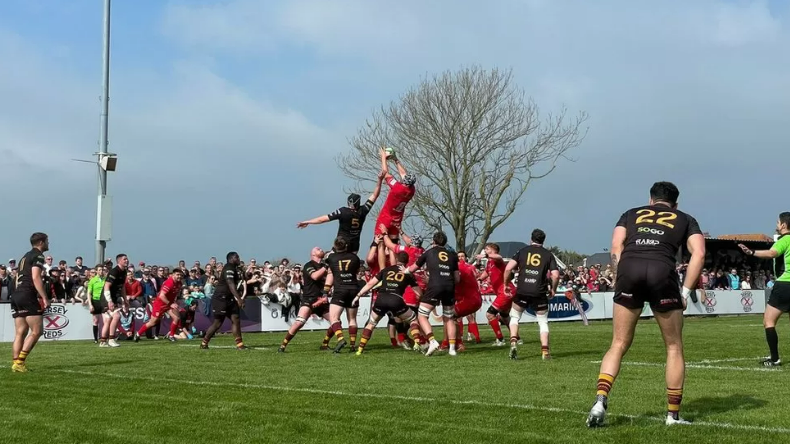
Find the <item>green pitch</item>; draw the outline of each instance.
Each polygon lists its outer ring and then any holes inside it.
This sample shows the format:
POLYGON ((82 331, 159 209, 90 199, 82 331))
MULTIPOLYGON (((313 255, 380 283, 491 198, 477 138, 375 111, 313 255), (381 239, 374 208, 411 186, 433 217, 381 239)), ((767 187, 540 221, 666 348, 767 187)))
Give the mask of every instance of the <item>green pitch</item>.
MULTIPOLYGON (((611 394, 607 427, 591 431, 583 425, 594 398, 598 364, 611 339, 611 323, 551 323, 553 361, 541 362, 536 324, 523 327, 519 361, 509 361, 507 347, 492 347, 493 334, 487 325, 479 325, 484 341, 453 358, 440 353, 431 358, 391 347, 385 330, 377 330, 364 356, 358 357, 346 351, 340 355, 317 351, 323 333, 301 333, 290 345, 286 354, 275 353, 283 334, 247 334, 244 342, 255 349, 244 352, 233 350, 230 336, 217 336, 208 352, 198 349, 198 340, 171 343, 164 341, 121 342, 120 349, 101 349, 90 342, 40 343, 28 359, 29 374, 10 373, 11 344, 0 344, 0 427, 4 442, 11 443, 275 443, 596 443, 723 443, 784 442, 790 434, 790 380, 786 371, 759 367, 758 358, 766 353, 760 316, 687 319, 685 332, 687 379, 681 413, 696 424, 669 428, 663 425, 666 403, 663 370, 663 344, 654 320, 643 321, 611 394)), ((790 330, 785 319, 779 326, 782 352, 790 358, 790 330)))

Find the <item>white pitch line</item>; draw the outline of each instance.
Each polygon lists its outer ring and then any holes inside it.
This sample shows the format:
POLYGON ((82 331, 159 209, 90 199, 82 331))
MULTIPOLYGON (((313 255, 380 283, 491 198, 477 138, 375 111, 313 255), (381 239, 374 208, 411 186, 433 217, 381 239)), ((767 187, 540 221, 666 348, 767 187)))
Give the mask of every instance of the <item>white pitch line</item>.
MULTIPOLYGON (((780 370, 774 368, 758 367, 739 367, 717 366, 702 364, 698 364, 686 363, 686 368, 734 371, 745 371, 768 372, 776 372, 780 370)), ((665 367, 665 364, 661 363, 641 362, 630 362, 626 361, 621 363, 621 365, 630 366, 655 367, 665 367)), ((601 364, 602 361, 590 361, 591 364, 601 364)))
POLYGON ((738 362, 749 361, 758 362, 766 357, 752 357, 748 358, 729 358, 725 359, 707 360, 698 361, 692 362, 687 363, 689 364, 707 364, 727 362, 738 362))
MULTIPOLYGON (((286 392, 304 393, 356 398, 367 398, 397 401, 432 403, 446 403, 454 405, 473 405, 498 409, 506 408, 557 413, 565 413, 581 416, 580 420, 588 414, 588 412, 562 408, 539 406, 528 404, 512 404, 470 400, 438 399, 434 398, 372 393, 356 393, 328 390, 244 383, 200 381, 129 375, 61 369, 51 369, 50 371, 69 374, 104 377, 125 380, 136 380, 154 382, 163 382, 201 386, 230 387, 286 392)), ((704 421, 694 421, 690 426, 784 434, 790 433, 790 428, 760 426, 704 421)), ((607 416, 618 417, 634 420, 647 420, 655 422, 665 422, 664 418, 613 413, 607 416)), ((0 368, 10 368, 7 366, 0 366, 0 368)))

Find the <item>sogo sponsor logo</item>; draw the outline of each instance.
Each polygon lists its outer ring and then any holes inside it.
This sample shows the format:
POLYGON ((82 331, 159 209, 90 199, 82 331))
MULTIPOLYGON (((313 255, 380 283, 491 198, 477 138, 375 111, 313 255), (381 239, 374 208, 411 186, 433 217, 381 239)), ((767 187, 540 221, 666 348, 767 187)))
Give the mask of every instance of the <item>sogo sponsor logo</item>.
POLYGON ((741 294, 741 304, 745 313, 748 313, 752 311, 752 306, 754 302, 751 291, 743 291, 741 294))
POLYGON ((647 233, 657 235, 663 235, 666 233, 662 230, 660 230, 652 228, 645 227, 641 227, 639 228, 638 229, 638 233, 647 233))
POLYGON ((67 311, 64 305, 50 305, 45 311, 43 315, 43 325, 44 329, 43 336, 46 339, 58 339, 66 335, 65 328, 69 325, 69 320, 66 315, 67 311))

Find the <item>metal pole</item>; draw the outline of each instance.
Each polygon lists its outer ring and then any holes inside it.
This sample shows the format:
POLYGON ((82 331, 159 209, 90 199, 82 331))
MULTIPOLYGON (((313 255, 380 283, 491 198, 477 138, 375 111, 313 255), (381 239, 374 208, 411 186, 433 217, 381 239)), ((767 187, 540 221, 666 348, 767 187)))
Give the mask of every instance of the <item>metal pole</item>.
MULTIPOLYGON (((110 47, 110 8, 111 0, 104 0, 103 37, 102 80, 102 109, 100 118, 99 164, 103 157, 108 151, 108 123, 109 101, 110 47)), ((96 255, 96 263, 103 263, 105 258, 106 241, 101 239, 101 229, 104 217, 103 206, 103 199, 107 193, 107 171, 100 164, 98 165, 99 181, 99 195, 97 200, 96 255)))

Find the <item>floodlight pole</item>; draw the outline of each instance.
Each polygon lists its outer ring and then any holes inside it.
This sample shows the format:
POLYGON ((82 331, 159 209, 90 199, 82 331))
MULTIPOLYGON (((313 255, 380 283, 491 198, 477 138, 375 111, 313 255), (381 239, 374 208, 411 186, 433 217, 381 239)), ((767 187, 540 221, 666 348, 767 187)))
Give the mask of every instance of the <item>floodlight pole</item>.
POLYGON ((101 164, 108 151, 108 123, 109 101, 110 47, 110 20, 111 0, 104 0, 103 33, 102 81, 102 109, 100 117, 100 132, 98 162, 99 186, 97 203, 96 250, 96 263, 102 263, 105 259, 106 241, 105 237, 102 233, 102 228, 104 221, 104 199, 107 194, 107 171, 101 164))

